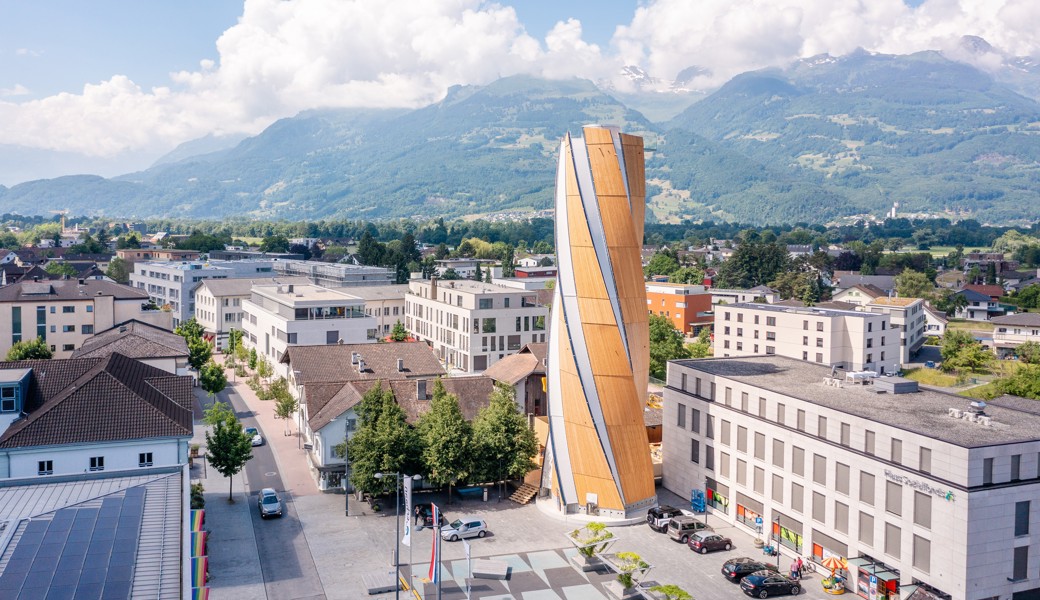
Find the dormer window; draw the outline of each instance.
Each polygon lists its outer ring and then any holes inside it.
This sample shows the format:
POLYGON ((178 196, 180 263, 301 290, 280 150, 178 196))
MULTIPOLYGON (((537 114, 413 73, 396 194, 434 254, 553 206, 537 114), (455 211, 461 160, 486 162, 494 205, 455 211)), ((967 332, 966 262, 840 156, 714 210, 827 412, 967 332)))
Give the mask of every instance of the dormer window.
POLYGON ((17 388, 13 386, 7 386, 5 387, 0 387, 0 412, 15 412, 17 409, 17 388))

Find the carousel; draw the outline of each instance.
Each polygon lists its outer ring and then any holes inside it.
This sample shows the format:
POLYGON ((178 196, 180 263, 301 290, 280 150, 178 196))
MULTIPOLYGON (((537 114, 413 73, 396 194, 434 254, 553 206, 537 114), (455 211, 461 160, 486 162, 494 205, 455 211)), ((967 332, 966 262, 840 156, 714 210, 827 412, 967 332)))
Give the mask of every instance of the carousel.
POLYGON ((846 589, 846 581, 844 576, 838 574, 839 570, 843 573, 847 570, 848 566, 846 560, 834 556, 830 556, 822 560, 819 565, 825 569, 830 570, 830 575, 822 580, 821 583, 826 593, 834 595, 840 595, 845 593, 846 589))

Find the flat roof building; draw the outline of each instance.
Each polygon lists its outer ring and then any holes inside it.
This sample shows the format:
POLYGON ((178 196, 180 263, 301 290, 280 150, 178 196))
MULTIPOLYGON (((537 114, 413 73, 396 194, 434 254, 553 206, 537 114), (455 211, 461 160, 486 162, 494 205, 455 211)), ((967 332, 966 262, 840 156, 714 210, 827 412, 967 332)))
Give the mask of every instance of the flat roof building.
POLYGON ((274 263, 274 269, 277 276, 307 277, 313 284, 329 288, 374 285, 386 285, 394 283, 395 279, 394 271, 386 267, 364 266, 340 263, 329 263, 313 261, 279 260, 274 263))

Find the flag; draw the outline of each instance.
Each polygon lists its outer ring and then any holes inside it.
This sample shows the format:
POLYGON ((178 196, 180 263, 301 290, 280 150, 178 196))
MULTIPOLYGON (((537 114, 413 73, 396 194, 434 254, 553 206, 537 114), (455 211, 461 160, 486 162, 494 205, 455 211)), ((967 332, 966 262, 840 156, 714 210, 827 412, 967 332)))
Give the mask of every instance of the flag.
POLYGON ((204 556, 200 557, 195 557, 191 559, 191 578, 193 587, 198 588, 205 587, 207 578, 208 564, 208 557, 204 556))
POLYGON ((435 504, 431 504, 432 508, 432 514, 434 526, 433 544, 432 546, 430 567, 428 576, 428 580, 433 583, 437 583, 440 578, 439 560, 440 562, 439 549, 440 533, 438 525, 439 523, 439 509, 435 504))
POLYGON ((204 515, 205 511, 202 509, 193 509, 190 514, 191 526, 191 531, 201 531, 203 526, 204 520, 204 515))
POLYGON ((412 525, 414 522, 414 517, 412 503, 412 492, 413 480, 410 476, 403 479, 403 489, 405 497, 405 516, 406 514, 404 533, 401 543, 406 546, 410 546, 410 537, 412 525))
POLYGON ((192 557, 206 556, 206 532, 201 532, 197 531, 191 533, 191 539, 192 557))
POLYGON ((209 600, 209 591, 210 591, 208 587, 201 588, 192 588, 192 600, 209 600))

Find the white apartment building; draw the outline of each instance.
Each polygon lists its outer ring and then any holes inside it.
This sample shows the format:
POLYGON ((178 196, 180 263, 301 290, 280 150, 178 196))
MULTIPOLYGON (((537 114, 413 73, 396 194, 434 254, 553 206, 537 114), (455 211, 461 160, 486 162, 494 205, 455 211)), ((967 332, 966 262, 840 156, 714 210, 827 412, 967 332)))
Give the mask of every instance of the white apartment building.
POLYGON ((195 304, 194 291, 198 283, 206 279, 225 279, 259 277, 271 277, 274 260, 244 260, 240 261, 227 261, 139 262, 134 264, 134 269, 130 276, 130 286, 145 291, 156 305, 169 309, 173 315, 173 327, 177 326, 195 315, 195 304))
POLYGON ((874 371, 881 374, 898 372, 900 367, 899 331, 890 325, 890 315, 859 311, 749 303, 733 304, 716 307, 714 334, 714 355, 721 357, 765 355, 777 355, 855 371, 874 371))
POLYGON ((1020 313, 993 318, 991 322, 994 324, 993 337, 994 349, 999 357, 1004 357, 1016 355, 1018 346, 1026 342, 1040 343, 1040 313, 1020 313))
POLYGON ((448 269, 452 269, 461 279, 472 279, 476 272, 477 267, 479 266, 484 277, 486 277, 487 271, 491 269, 492 277, 501 277, 502 273, 501 267, 497 265, 497 261, 488 259, 450 258, 435 261, 437 269, 437 273, 443 275, 448 269))
POLYGON ((308 279, 300 277, 288 278, 244 278, 226 279, 222 278, 206 279, 196 284, 193 290, 195 301, 195 319, 205 330, 205 338, 214 343, 217 349, 222 350, 226 348, 230 329, 242 330, 241 323, 243 314, 242 303, 250 298, 252 285, 278 284, 307 284, 308 279))
POLYGON ((289 345, 352 344, 376 342, 377 335, 375 319, 364 314, 364 301, 341 291, 305 284, 254 285, 249 299, 242 302, 242 329, 246 345, 256 348, 257 352, 268 358, 279 375, 288 377, 287 366, 279 361, 289 345))
POLYGON ((518 351, 527 343, 546 342, 546 324, 549 312, 548 307, 538 305, 535 292, 469 280, 440 281, 433 277, 429 280, 411 280, 406 298, 406 327, 417 339, 428 341, 449 370, 477 373, 481 372, 501 358, 518 351))
POLYGON ((757 301, 762 297, 766 303, 773 303, 781 299, 779 295, 770 288, 763 286, 759 286, 749 289, 735 289, 713 288, 709 289, 712 295, 712 304, 732 304, 753 302, 757 301))
POLYGON ((409 289, 408 284, 397 284, 382 286, 362 286, 351 288, 349 294, 363 300, 365 314, 375 319, 379 337, 385 337, 390 335, 395 324, 399 321, 404 325, 405 321, 405 297, 409 289))
POLYGON ((917 586, 926 585, 956 600, 1029 599, 1040 593, 1040 411, 1035 401, 1005 396, 985 405, 959 396, 916 388, 915 381, 883 376, 861 386, 830 378, 829 368, 783 357, 746 357, 674 361, 669 364, 664 399, 663 486, 683 497, 702 490, 711 520, 737 526, 780 548, 787 559, 811 554, 818 561, 833 555, 849 560, 848 589, 867 598, 870 575, 877 574, 879 598, 907 598, 917 586))
POLYGON ((925 300, 917 298, 882 297, 875 298, 864 306, 864 310, 878 314, 889 314, 891 327, 899 331, 900 360, 902 364, 909 364, 912 356, 924 345, 927 327, 927 317, 925 309, 925 300))
POLYGON ((393 270, 385 267, 367 266, 339 263, 329 263, 313 261, 289 260, 279 260, 274 263, 275 274, 279 277, 307 277, 312 284, 330 288, 365 286, 383 286, 391 284, 395 281, 395 274, 393 270))

